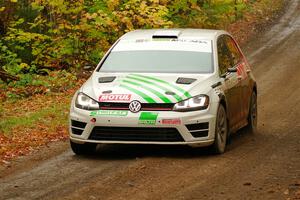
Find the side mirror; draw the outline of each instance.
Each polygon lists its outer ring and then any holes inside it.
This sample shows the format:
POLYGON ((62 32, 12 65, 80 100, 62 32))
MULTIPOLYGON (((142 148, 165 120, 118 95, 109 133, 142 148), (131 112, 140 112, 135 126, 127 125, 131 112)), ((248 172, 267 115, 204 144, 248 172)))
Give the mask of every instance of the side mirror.
POLYGON ((226 70, 230 73, 236 73, 237 72, 237 68, 233 67, 229 68, 226 70))
POLYGON ((233 67, 229 67, 231 68, 227 68, 227 72, 221 75, 220 77, 226 79, 227 76, 231 73, 236 73, 237 72, 237 68, 233 67))

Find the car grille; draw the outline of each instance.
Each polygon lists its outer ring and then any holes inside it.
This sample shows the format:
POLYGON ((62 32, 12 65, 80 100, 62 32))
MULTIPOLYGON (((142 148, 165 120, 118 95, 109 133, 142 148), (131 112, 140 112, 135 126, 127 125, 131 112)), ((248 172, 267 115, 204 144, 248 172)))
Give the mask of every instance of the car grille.
POLYGON ((192 124, 186 125, 187 129, 189 130, 193 137, 206 137, 208 136, 209 128, 209 123, 200 123, 196 124, 192 124))
MULTIPOLYGON (((141 106, 141 111, 168 111, 173 110, 174 103, 142 103, 141 106)), ((100 105, 100 109, 105 110, 129 110, 129 103, 123 103, 105 102, 101 102, 100 105)))
POLYGON ((86 125, 86 123, 74 120, 71 120, 71 127, 72 133, 77 135, 81 135, 86 125))
POLYGON ((97 126, 99 127, 94 127, 90 135, 89 139, 94 140, 118 141, 146 141, 167 142, 177 142, 184 141, 184 140, 176 128, 152 128, 130 127, 105 127, 97 126))

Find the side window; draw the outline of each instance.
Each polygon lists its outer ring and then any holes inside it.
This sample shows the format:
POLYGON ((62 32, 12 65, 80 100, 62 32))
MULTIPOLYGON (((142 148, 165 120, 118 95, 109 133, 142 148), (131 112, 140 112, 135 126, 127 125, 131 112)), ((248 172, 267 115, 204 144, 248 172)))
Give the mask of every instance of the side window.
POLYGON ((226 37, 225 35, 221 36, 220 36, 217 41, 218 56, 219 70, 219 75, 222 75, 226 73, 228 68, 235 66, 233 60, 231 56, 231 52, 229 50, 227 46, 227 42, 226 37))
POLYGON ((233 66, 231 67, 233 67, 240 63, 243 59, 243 57, 237 46, 235 42, 231 37, 227 36, 226 37, 226 41, 228 49, 230 52, 233 64, 233 66))

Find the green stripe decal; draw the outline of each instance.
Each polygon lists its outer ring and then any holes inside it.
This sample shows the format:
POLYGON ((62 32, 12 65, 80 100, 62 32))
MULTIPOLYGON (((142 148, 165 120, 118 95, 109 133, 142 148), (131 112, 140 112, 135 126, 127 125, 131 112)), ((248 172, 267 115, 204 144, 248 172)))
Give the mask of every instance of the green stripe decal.
MULTIPOLYGON (((146 80, 135 77, 128 76, 125 78, 129 79, 145 83, 150 85, 153 86, 160 88, 166 91, 170 91, 169 89, 164 87, 160 85, 157 85, 156 83, 146 80)), ((171 95, 178 101, 182 101, 183 99, 179 96, 176 94, 175 95, 171 95)))
POLYGON ((151 80, 162 83, 174 88, 175 89, 181 92, 187 97, 189 97, 187 98, 193 97, 189 94, 190 93, 181 88, 175 85, 169 83, 163 80, 152 77, 142 75, 138 74, 131 74, 129 75, 135 76, 146 79, 151 80))
POLYGON ((165 103, 172 103, 172 101, 159 92, 151 88, 146 86, 139 83, 134 82, 127 80, 123 80, 124 83, 130 84, 136 86, 141 87, 146 90, 154 94, 158 97, 165 103))
POLYGON ((146 94, 140 91, 126 85, 122 84, 119 86, 125 88, 128 90, 135 93, 140 96, 146 101, 149 103, 155 103, 157 102, 146 94))

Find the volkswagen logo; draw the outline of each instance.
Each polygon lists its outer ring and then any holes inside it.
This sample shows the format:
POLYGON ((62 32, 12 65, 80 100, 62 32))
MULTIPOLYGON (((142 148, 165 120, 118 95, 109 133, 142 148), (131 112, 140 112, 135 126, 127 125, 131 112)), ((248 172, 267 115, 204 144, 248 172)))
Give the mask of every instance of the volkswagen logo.
POLYGON ((141 103, 140 102, 135 100, 136 101, 132 101, 129 105, 129 110, 134 113, 136 113, 140 111, 141 107, 141 103))

